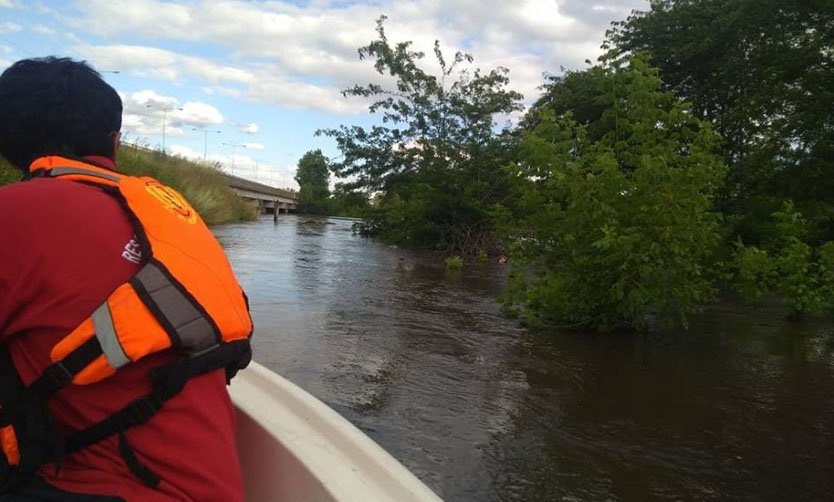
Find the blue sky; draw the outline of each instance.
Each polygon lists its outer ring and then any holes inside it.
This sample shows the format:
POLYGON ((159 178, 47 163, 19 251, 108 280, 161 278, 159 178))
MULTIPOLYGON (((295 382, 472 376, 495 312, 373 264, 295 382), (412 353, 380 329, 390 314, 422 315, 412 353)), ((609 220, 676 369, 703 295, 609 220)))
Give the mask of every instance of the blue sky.
POLYGON ((527 103, 534 101, 544 73, 559 73, 561 68, 582 68, 584 60, 596 58, 609 21, 622 19, 633 9, 647 9, 647 0, 362 0, 209 1, 111 0, 58 1, 0 0, 0 70, 18 59, 55 54, 89 61, 121 93, 125 106, 123 133, 127 140, 161 147, 164 115, 166 150, 202 160, 205 147, 208 160, 221 163, 227 171, 281 187, 296 188, 293 178, 296 162, 308 150, 319 148, 329 157, 339 156, 331 139, 313 136, 317 129, 374 122, 363 102, 342 97, 339 91, 358 83, 391 83, 374 71, 371 62, 358 60, 357 48, 375 39, 375 19, 387 14, 386 33, 392 42, 409 40, 428 53, 436 38, 447 54, 461 49, 474 55, 476 66, 486 69, 502 66, 509 68, 512 88, 524 94, 527 103))

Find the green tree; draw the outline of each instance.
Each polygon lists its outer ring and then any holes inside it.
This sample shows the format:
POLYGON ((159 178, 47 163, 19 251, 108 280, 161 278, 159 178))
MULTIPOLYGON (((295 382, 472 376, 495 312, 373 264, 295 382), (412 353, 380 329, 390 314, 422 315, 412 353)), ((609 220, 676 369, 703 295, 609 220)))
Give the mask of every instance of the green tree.
POLYGON ((330 193, 329 186, 329 164, 328 160, 319 149, 304 153, 298 163, 295 179, 299 186, 298 207, 299 212, 307 214, 328 214, 330 193))
POLYGON ((359 49, 360 59, 373 59, 376 71, 393 78, 391 88, 376 84, 358 85, 344 91, 345 96, 371 98, 370 112, 381 115, 381 124, 368 128, 356 126, 318 131, 335 139, 344 159, 332 166, 338 176, 353 180, 350 185, 380 195, 380 201, 369 216, 365 228, 367 233, 381 235, 382 239, 413 247, 426 247, 470 255, 493 244, 493 225, 488 208, 507 197, 507 178, 500 168, 502 156, 508 153, 495 129, 495 116, 519 110, 521 95, 507 89, 507 69, 498 68, 486 73, 464 67, 473 62, 471 56, 457 52, 449 62, 435 41, 434 55, 441 72, 434 76, 419 66, 426 54, 412 49, 411 42, 390 44, 384 32, 384 16, 377 21, 378 39, 359 49))
POLYGON ((344 216, 348 217, 361 218, 367 215, 370 208, 370 203, 367 194, 359 190, 351 188, 342 183, 337 183, 331 198, 331 214, 337 216, 344 216))
POLYGON ((783 199, 792 199, 798 210, 808 217, 806 238, 811 245, 834 239, 834 175, 834 115, 826 104, 834 102, 834 2, 830 0, 653 0, 648 11, 635 13, 623 22, 615 23, 608 37, 609 59, 645 51, 651 54, 651 63, 660 68, 666 87, 693 104, 693 112, 700 118, 710 120, 724 139, 723 152, 730 170, 722 198, 722 208, 737 224, 736 232, 745 242, 763 243, 772 229, 770 214, 780 210, 783 199))
POLYGON ((739 240, 736 245, 734 257, 734 286, 749 299, 753 300, 769 294, 777 293, 789 309, 789 317, 799 317, 820 312, 834 303, 834 242, 828 242, 816 247, 806 244, 807 226, 805 220, 790 201, 785 201, 781 210, 772 214, 773 229, 766 240, 759 245, 745 245, 739 240))
POLYGON ((714 295, 712 266, 713 254, 720 241, 718 215, 713 212, 713 199, 726 171, 717 150, 720 139, 708 124, 694 117, 688 105, 662 89, 658 72, 637 57, 623 67, 610 66, 569 73, 548 85, 545 95, 525 118, 518 158, 510 167, 520 203, 501 210, 513 271, 504 305, 524 316, 530 322, 602 329, 647 327, 655 314, 665 324, 686 323, 687 315, 714 295), (578 123, 573 104, 582 109, 592 103, 595 110, 578 123), (581 89, 582 97, 572 104, 568 99, 581 89))

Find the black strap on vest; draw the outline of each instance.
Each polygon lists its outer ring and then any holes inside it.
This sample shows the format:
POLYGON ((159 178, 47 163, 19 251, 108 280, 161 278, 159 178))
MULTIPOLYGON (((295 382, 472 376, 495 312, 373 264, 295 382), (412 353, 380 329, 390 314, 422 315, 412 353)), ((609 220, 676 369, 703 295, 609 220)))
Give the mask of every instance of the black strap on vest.
POLYGON ((221 368, 226 369, 227 384, 237 371, 245 367, 251 361, 251 347, 248 340, 241 340, 220 345, 201 355, 181 359, 151 370, 152 392, 137 399, 107 418, 83 430, 73 433, 66 438, 66 450, 68 454, 89 446, 116 434, 119 434, 119 450, 127 466, 134 475, 150 487, 154 487, 159 483, 160 477, 137 459, 124 434, 127 429, 147 422, 161 409, 164 403, 179 393, 190 378, 221 368))
POLYGON ((65 454, 63 437, 51 417, 46 406, 46 400, 37 394, 28 390, 23 384, 14 367, 7 344, 1 344, 0 349, 0 415, 0 422, 4 425, 13 425, 20 456, 18 466, 11 466, 4 454, 0 453, 0 493, 13 490, 25 485, 33 480, 38 467, 48 459, 52 459, 58 468, 65 454))
POLYGON ((56 462, 56 470, 65 456, 114 435, 118 435, 120 453, 130 471, 150 488, 158 485, 161 478, 137 458, 125 435, 127 429, 147 422, 161 409, 165 402, 180 393, 189 379, 221 368, 225 369, 227 382, 251 361, 251 347, 248 339, 221 344, 202 354, 180 359, 151 370, 152 392, 133 401, 107 418, 65 438, 61 436, 46 407, 46 399, 71 382, 75 374, 101 353, 101 348, 94 338, 78 348, 59 363, 52 364, 29 388, 24 387, 17 374, 5 344, 0 344, 0 424, 12 424, 15 428, 20 454, 20 465, 11 468, 0 453, 0 491, 32 480, 38 467, 49 462, 56 462))
POLYGON ((61 360, 48 366, 40 376, 28 387, 45 399, 47 399, 63 388, 70 384, 75 376, 103 353, 102 346, 95 335, 61 360))

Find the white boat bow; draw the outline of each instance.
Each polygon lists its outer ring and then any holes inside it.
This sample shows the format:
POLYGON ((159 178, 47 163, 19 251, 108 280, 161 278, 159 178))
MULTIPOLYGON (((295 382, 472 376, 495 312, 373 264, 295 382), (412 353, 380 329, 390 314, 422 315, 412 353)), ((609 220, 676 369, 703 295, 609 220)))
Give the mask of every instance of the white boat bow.
POLYGON ((420 502, 442 500, 399 462, 347 420, 313 396, 287 380, 255 362, 234 379, 230 387, 230 394, 237 410, 238 429, 237 438, 247 501, 371 502, 375 501, 420 502))

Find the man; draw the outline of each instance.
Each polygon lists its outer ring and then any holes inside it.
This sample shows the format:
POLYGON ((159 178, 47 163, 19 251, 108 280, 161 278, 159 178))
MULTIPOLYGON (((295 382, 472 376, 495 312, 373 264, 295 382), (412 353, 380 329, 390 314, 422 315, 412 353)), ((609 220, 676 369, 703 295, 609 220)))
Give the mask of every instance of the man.
MULTIPOLYGON (((119 176, 115 162, 120 136, 122 105, 118 94, 88 65, 68 59, 50 57, 18 61, 0 75, 0 154, 30 179, 0 188, 0 347, 7 348, 14 366, 3 378, 19 378, 28 398, 8 397, 12 385, 1 379, 0 406, 10 419, 1 418, 0 441, 15 482, 5 484, 8 500, 131 500, 152 501, 189 500, 242 501, 242 483, 234 436, 235 421, 225 379, 248 362, 248 338, 252 328, 241 292, 230 274, 215 306, 209 303, 218 286, 194 284, 192 264, 177 265, 178 255, 165 255, 155 236, 168 231, 174 241, 182 227, 208 243, 188 250, 189 242, 177 242, 186 255, 217 245, 196 215, 177 193, 148 179, 119 176), (187 326, 202 325, 225 346, 235 346, 234 355, 196 357, 204 352, 227 354, 222 350, 196 349, 186 358, 166 346, 182 347, 191 330, 171 321, 184 308, 194 310, 198 318, 187 326), (145 288, 149 271, 159 271, 177 300, 161 299, 154 288, 145 288), (109 420, 96 434, 87 430, 76 446, 61 439, 109 420), (68 361, 91 346, 97 351, 75 369, 68 361), (183 362, 212 360, 185 374, 179 370, 183 362), (153 336, 169 345, 147 349, 140 346, 153 336), (153 402, 150 411, 129 419, 127 414, 153 402), (35 479, 23 472, 26 465, 38 465, 35 479), (227 303, 239 305, 225 320, 227 303), (169 375, 185 375, 177 386, 169 375), (83 337, 80 348, 70 339, 83 337), (104 327, 102 312, 111 324, 104 327)), ((216 255, 205 267, 227 268, 216 255)))

